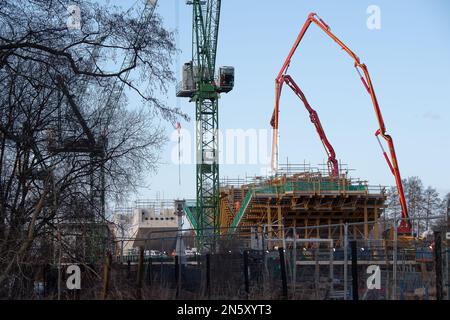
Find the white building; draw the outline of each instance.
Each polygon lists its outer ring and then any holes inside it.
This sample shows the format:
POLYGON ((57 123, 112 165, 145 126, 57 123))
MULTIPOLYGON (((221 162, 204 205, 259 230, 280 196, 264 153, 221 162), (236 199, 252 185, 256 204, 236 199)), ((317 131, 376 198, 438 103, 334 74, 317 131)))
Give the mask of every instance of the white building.
POLYGON ((157 250, 169 253, 175 248, 178 225, 178 217, 175 210, 173 201, 147 201, 138 201, 132 209, 117 209, 114 215, 115 229, 115 233, 118 244, 117 248, 125 255, 132 252, 136 252, 138 247, 143 246, 147 250, 157 250))

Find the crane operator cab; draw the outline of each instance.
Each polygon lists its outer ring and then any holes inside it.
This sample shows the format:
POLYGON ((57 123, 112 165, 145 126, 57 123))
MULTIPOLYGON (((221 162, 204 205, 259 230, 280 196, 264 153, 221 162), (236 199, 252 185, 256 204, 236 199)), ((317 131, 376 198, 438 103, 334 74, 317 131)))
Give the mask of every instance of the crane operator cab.
MULTIPOLYGON (((198 67, 194 66, 192 62, 188 62, 183 65, 182 72, 182 77, 181 81, 177 86, 177 97, 188 97, 192 98, 196 94, 197 88, 196 79, 198 75, 198 67)), ((234 67, 227 66, 219 67, 219 71, 216 79, 215 80, 215 84, 218 93, 228 93, 233 89, 234 85, 234 67)))
POLYGON ((219 73, 217 81, 218 88, 218 92, 221 93, 227 93, 231 91, 233 89, 234 85, 234 73, 235 75, 234 67, 226 66, 219 68, 219 73))

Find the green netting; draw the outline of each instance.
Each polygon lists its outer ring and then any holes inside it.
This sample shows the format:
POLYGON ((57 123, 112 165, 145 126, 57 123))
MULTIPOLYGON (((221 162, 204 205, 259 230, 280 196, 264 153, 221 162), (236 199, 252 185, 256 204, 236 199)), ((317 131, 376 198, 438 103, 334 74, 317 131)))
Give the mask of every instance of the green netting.
POLYGON ((252 197, 253 193, 252 191, 248 191, 246 195, 242 204, 238 212, 232 222, 230 227, 231 227, 233 231, 234 231, 236 227, 239 223, 252 197))
POLYGON ((194 212, 196 209, 196 207, 192 206, 191 207, 186 205, 184 208, 185 213, 193 228, 193 229, 197 229, 198 227, 197 222, 192 212, 194 212))
POLYGON ((281 186, 271 186, 259 187, 255 188, 255 191, 258 193, 265 194, 269 194, 284 193, 285 189, 283 185, 279 185, 281 186))
POLYGON ((360 184, 361 185, 352 185, 346 186, 349 188, 346 190, 353 191, 365 191, 369 189, 364 185, 360 184))
POLYGON ((285 184, 280 185, 276 186, 269 186, 259 187, 255 188, 255 191, 260 194, 273 194, 289 192, 297 192, 302 191, 307 192, 330 191, 367 191, 367 186, 360 184, 356 185, 348 184, 343 184, 336 181, 317 181, 290 181, 285 184))

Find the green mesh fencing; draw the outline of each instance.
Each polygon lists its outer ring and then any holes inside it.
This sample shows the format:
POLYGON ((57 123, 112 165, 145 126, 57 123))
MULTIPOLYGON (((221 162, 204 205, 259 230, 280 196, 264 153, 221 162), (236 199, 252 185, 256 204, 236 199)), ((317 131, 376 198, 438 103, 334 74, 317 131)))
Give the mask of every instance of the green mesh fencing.
POLYGON ((344 184, 337 181, 295 181, 289 181, 284 184, 281 184, 276 186, 272 186, 256 187, 254 192, 261 194, 272 194, 292 192, 315 192, 334 191, 338 192, 355 191, 360 191, 364 192, 368 190, 366 185, 360 184, 344 184))

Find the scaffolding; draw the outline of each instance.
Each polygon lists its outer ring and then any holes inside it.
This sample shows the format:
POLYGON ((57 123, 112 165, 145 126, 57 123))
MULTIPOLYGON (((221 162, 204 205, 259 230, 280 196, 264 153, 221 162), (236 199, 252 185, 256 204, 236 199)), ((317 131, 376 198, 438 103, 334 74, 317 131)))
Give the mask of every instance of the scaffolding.
MULTIPOLYGON (((238 226, 241 230, 247 226, 268 225, 271 231, 275 230, 281 234, 283 228, 298 227, 304 228, 303 238, 331 238, 334 231, 343 234, 343 230, 337 230, 330 228, 323 230, 317 228, 314 233, 310 227, 315 227, 323 225, 342 225, 346 223, 363 223, 362 227, 356 225, 351 232, 362 235, 367 240, 369 236, 369 223, 377 221, 385 208, 386 194, 386 188, 382 186, 370 186, 367 181, 349 178, 348 171, 341 169, 338 176, 332 176, 325 170, 304 165, 282 165, 276 176, 262 177, 257 177, 233 180, 229 179, 222 181, 220 204, 221 212, 221 230, 227 230, 222 232, 234 232, 238 226)), ((378 229, 373 232, 379 233, 378 229)))

